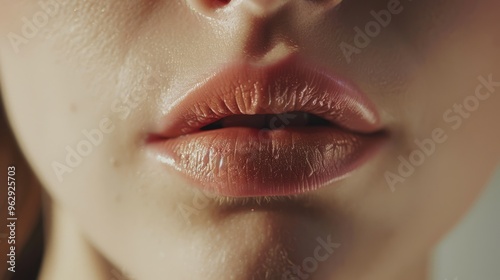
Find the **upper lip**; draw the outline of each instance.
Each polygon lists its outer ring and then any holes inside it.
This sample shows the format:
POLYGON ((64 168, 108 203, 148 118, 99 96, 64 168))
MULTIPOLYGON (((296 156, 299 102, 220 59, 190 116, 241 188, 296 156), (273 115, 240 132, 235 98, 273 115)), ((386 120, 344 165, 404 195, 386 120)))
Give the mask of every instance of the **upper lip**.
POLYGON ((311 65, 296 56, 292 56, 275 63, 265 66, 248 63, 239 63, 227 66, 191 90, 169 108, 159 136, 165 139, 175 138, 179 136, 198 132, 203 127, 229 116, 236 115, 277 114, 300 111, 318 116, 341 128, 354 132, 363 133, 372 133, 382 129, 379 115, 374 105, 358 87, 350 81, 317 66, 311 65))

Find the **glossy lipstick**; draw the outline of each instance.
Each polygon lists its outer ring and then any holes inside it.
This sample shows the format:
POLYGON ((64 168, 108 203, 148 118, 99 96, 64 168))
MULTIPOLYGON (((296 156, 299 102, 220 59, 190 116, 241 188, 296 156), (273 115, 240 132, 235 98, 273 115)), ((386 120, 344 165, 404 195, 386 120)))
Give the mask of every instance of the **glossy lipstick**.
POLYGON ((205 191, 223 196, 247 197, 258 196, 280 196, 298 194, 318 189, 342 178, 371 158, 384 139, 377 109, 356 86, 348 81, 296 58, 292 57, 264 66, 247 63, 234 64, 224 68, 188 92, 183 99, 175 103, 166 113, 160 130, 152 135, 150 143, 157 158, 168 168, 181 174, 195 186, 205 191))

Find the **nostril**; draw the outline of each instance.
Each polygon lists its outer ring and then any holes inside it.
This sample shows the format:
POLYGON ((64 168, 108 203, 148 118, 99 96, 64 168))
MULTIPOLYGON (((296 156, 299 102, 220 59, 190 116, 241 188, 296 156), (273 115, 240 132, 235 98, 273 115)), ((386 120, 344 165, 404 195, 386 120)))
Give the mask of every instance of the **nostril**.
POLYGON ((232 1, 230 0, 210 0, 212 1, 208 1, 206 2, 211 2, 210 6, 213 8, 219 8, 229 4, 232 1))
POLYGON ((216 10, 224 7, 228 5, 229 5, 232 0, 187 0, 188 3, 192 10, 193 10, 201 14, 208 16, 212 15, 216 10))

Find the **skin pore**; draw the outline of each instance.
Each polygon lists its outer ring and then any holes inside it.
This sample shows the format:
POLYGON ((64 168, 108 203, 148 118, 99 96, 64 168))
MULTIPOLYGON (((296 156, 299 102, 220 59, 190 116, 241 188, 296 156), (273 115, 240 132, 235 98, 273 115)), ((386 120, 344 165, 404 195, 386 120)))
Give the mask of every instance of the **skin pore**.
POLYGON ((302 265, 323 241, 338 244, 313 272, 307 274, 308 279, 426 279, 433 247, 459 220, 473 203, 494 170, 500 157, 498 122, 500 101, 500 36, 497 13, 500 1, 437 0, 405 1, 256 1, 107 0, 61 1, 29 39, 23 33, 24 16, 29 20, 44 9, 36 0, 0 1, 0 79, 4 107, 18 143, 48 197, 45 208, 48 230, 47 248, 40 279, 110 279, 118 273, 132 279, 280 279, 287 274, 302 277, 291 267, 302 265), (157 128, 159 121, 171 104, 184 97, 190 89, 209 77, 223 65, 236 61, 261 63, 295 52, 311 62, 353 80, 377 106, 390 140, 374 158, 347 178, 304 196, 267 201, 207 197, 178 175, 169 172, 148 155, 143 143, 146 135, 157 128), (432 138, 435 148, 407 177, 397 173, 403 161, 432 138), (100 131, 102 138, 73 166, 67 166, 68 151, 76 148, 89 132, 100 131), (357 31, 375 20, 373 12, 391 11, 391 16, 375 35, 360 43, 357 31), (55 162, 67 165, 66 171, 55 168, 55 162), (13 32, 26 40, 14 41, 13 32))

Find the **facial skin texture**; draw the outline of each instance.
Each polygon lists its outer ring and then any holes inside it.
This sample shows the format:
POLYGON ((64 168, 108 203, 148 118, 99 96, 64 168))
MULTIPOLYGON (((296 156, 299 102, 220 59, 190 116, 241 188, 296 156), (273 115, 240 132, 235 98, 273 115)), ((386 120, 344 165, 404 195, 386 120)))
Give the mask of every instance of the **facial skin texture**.
MULTIPOLYGON (((500 158, 500 134, 498 130, 500 85, 489 87, 493 92, 472 112, 446 112, 475 94, 481 76, 500 83, 500 36, 497 13, 500 2, 487 0, 471 1, 400 1, 402 11, 348 62, 340 46, 343 41, 354 46, 355 27, 364 28, 373 18, 369 11, 385 9, 390 1, 347 0, 339 5, 333 1, 253 1, 237 0, 215 6, 202 1, 108 0, 66 1, 38 32, 15 52, 8 37, 11 31, 22 35, 23 17, 30 19, 41 9, 36 1, 14 1, 0 0, 0 60, 2 95, 10 123, 24 152, 51 199, 52 228, 42 279, 110 279, 109 273, 119 271, 133 279, 282 279, 292 264, 301 265, 306 258, 313 256, 320 237, 341 245, 307 279, 423 279, 432 248, 466 212, 486 183, 500 158), (207 78, 223 64, 241 60, 258 62, 295 51, 310 61, 350 78, 364 90, 380 111, 383 123, 390 136, 389 142, 375 158, 344 180, 297 199, 270 202, 211 200, 186 219, 179 211, 180 206, 198 207, 203 201, 186 180, 168 171, 148 154, 143 142, 146 135, 157 128, 163 112, 197 83, 207 78), (447 137, 408 178, 390 188, 386 179, 387 171, 398 175, 398 167, 418 146, 414 143, 431 137, 434 130, 441 128, 447 137), (65 163, 67 145, 74 150, 85 137, 81 130, 110 130, 88 155, 59 181, 53 169, 54 162, 65 163)), ((486 94, 489 88, 483 87, 480 92, 486 94)))

